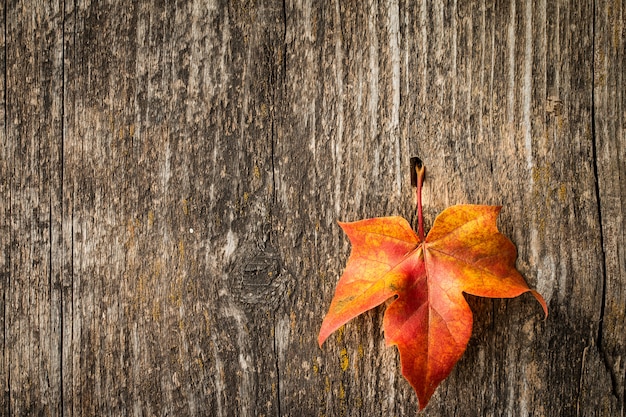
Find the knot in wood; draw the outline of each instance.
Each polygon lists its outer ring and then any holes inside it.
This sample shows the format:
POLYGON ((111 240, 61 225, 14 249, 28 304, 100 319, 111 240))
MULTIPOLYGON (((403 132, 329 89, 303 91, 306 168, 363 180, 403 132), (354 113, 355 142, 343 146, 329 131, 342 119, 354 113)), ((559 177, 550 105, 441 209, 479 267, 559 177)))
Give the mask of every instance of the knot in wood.
POLYGON ((273 248, 269 248, 262 251, 258 250, 244 257, 240 267, 236 274, 237 278, 234 287, 234 291, 242 303, 248 304, 273 306, 278 302, 283 292, 283 277, 280 258, 277 252, 273 248))

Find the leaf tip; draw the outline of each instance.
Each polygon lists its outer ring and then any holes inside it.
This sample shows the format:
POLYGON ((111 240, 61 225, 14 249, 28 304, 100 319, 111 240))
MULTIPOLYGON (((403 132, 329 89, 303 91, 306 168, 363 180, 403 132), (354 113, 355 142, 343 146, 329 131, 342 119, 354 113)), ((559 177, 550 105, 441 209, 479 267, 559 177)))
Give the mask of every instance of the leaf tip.
POLYGON ((541 295, 541 294, 534 290, 531 290, 531 294, 535 297, 542 307, 544 312, 544 321, 547 320, 548 314, 548 309, 547 304, 545 300, 541 295))
POLYGON ((318 345, 321 350, 323 344, 325 340, 326 339, 322 339, 321 335, 319 336, 318 337, 318 345))
POLYGON ((434 392, 434 389, 433 392, 429 394, 430 393, 422 393, 417 395, 418 397, 419 412, 421 413, 427 406, 429 404, 431 397, 434 392))
POLYGON ((318 335, 318 344, 320 348, 321 348, 323 344, 327 339, 331 332, 329 331, 328 330, 325 322, 323 322, 318 335))
POLYGON ((494 212, 496 217, 499 216, 500 213, 503 207, 502 205, 496 205, 492 206, 484 206, 490 208, 494 212))

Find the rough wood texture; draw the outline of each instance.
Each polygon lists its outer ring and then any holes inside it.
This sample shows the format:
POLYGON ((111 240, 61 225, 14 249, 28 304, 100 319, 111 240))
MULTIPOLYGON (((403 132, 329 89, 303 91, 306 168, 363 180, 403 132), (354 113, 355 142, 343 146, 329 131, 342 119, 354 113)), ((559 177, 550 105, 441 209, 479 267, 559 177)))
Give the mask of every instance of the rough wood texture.
POLYGON ((530 295, 511 300, 469 299, 475 315, 474 333, 464 357, 433 397, 424 416, 625 416, 626 344, 626 238, 623 224, 626 196, 625 10, 622 1, 401 1, 364 2, 260 1, 6 1, 0 9, 0 100, 0 260, 1 304, 0 415, 114 415, 317 416, 416 415, 416 397, 400 374, 396 350, 384 347, 381 307, 349 323, 319 350, 315 338, 350 249, 335 221, 398 214, 413 218, 408 158, 418 154, 428 167, 424 198, 427 227, 442 208, 457 203, 503 204, 500 227, 518 246, 520 272, 548 299, 551 316, 543 322, 540 309, 530 295))

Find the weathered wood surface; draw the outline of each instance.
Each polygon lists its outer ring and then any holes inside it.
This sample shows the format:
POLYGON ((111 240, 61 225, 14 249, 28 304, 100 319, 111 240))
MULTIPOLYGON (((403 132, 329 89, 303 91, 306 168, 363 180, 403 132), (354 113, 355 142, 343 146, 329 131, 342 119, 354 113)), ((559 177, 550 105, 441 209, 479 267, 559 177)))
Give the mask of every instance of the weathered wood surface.
POLYGON ((504 205, 499 226, 518 246, 520 272, 549 300, 550 316, 543 322, 539 306, 529 295, 507 301, 468 297, 475 315, 474 333, 464 357, 437 391, 423 416, 624 416, 626 367, 626 242, 623 221, 626 197, 625 5, 620 1, 460 1, 310 2, 112 1, 6 1, 0 9, 0 46, 0 249, 1 304, 0 415, 111 415, 320 416, 415 415, 417 398, 400 374, 396 350, 384 347, 381 307, 348 324, 319 350, 315 337, 350 249, 335 221, 396 214, 413 216, 408 168, 410 155, 419 155, 427 165, 424 199, 428 223, 449 204, 472 203, 504 205))

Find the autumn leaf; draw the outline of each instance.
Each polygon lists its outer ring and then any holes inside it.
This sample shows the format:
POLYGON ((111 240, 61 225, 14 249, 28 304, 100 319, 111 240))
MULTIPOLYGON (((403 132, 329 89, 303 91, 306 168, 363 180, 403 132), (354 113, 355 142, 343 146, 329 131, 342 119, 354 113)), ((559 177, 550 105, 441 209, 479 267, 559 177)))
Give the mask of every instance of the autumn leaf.
MULTIPOLYGON (((426 238, 420 238, 403 217, 384 217, 339 224, 350 239, 352 250, 344 272, 337 285, 335 294, 320 330, 318 341, 321 346, 331 333, 356 316, 383 303, 392 297, 397 297, 388 307, 384 315, 383 326, 386 344, 398 346, 403 374, 415 390, 421 410, 425 407, 437 387, 449 374, 465 350, 472 331, 472 313, 463 295, 465 293, 483 297, 508 298, 531 292, 542 306, 547 317, 547 306, 540 294, 530 289, 523 278, 515 268, 516 250, 512 242, 497 230, 496 220, 501 207, 476 205, 457 205, 446 209, 438 216, 426 238)), ((418 189, 419 230, 422 234, 420 182, 418 189)))

